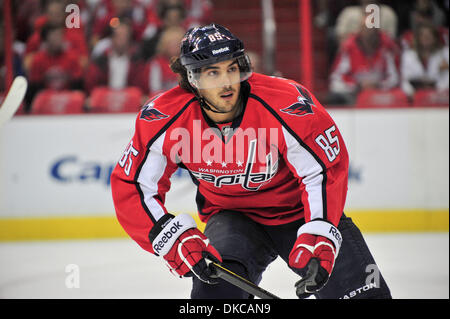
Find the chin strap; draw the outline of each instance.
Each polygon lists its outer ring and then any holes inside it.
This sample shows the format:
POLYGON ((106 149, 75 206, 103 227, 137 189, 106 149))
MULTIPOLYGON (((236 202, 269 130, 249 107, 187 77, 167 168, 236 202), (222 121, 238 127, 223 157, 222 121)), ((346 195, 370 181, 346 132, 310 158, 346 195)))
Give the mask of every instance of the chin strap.
POLYGON ((217 109, 212 109, 207 101, 204 97, 199 97, 199 96, 197 97, 199 101, 201 107, 207 110, 215 113, 224 114, 232 112, 232 110, 230 111, 225 112, 216 110, 217 109))

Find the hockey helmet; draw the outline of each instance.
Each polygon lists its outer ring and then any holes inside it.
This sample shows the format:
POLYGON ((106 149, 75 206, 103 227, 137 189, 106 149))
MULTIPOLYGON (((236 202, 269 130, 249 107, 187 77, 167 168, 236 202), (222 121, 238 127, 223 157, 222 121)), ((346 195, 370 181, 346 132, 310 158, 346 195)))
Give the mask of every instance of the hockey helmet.
POLYGON ((182 65, 186 68, 189 82, 194 88, 201 89, 214 88, 220 86, 220 82, 214 81, 201 81, 201 72, 203 67, 227 60, 231 60, 235 59, 239 67, 239 77, 233 78, 233 84, 247 80, 252 75, 252 70, 250 61, 244 50, 244 46, 241 40, 236 37, 226 28, 217 24, 212 24, 201 27, 191 28, 185 35, 182 41, 180 59, 182 65))

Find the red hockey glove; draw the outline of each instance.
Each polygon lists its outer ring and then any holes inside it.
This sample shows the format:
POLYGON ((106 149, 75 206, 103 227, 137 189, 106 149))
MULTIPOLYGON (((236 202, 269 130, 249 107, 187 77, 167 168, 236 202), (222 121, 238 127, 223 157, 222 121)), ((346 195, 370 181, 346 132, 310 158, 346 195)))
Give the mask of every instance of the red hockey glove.
POLYGON ((152 241, 155 253, 163 256, 167 263, 169 268, 172 273, 181 277, 189 277, 194 275, 204 282, 211 284, 217 282, 211 276, 211 271, 207 265, 205 257, 220 263, 222 259, 219 253, 213 246, 209 244, 209 240, 203 233, 199 231, 193 218, 186 214, 180 214, 174 218, 165 222, 164 227, 152 241))
POLYGON ((303 274, 302 279, 295 284, 296 289, 296 293, 299 298, 304 298, 319 291, 327 282, 330 276, 334 266, 335 260, 338 254, 342 239, 341 235, 337 228, 327 222, 317 220, 306 223, 299 228, 297 235, 298 237, 289 256, 289 267, 300 269, 303 274))

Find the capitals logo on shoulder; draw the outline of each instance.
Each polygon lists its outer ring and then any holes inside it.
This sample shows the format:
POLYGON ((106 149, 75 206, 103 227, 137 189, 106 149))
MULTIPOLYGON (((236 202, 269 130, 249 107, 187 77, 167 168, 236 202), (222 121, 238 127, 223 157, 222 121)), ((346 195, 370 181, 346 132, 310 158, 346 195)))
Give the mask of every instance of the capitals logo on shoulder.
POLYGON ((170 116, 164 114, 155 108, 154 107, 155 101, 159 96, 159 95, 147 102, 147 104, 142 107, 140 116, 139 118, 149 122, 151 121, 163 119, 167 118, 170 116))
POLYGON ((287 113, 291 115, 299 116, 303 116, 309 114, 313 114, 314 112, 312 106, 315 106, 313 101, 311 97, 306 90, 297 85, 291 83, 291 85, 294 85, 299 93, 299 95, 297 98, 297 102, 284 109, 279 109, 283 112, 287 113))

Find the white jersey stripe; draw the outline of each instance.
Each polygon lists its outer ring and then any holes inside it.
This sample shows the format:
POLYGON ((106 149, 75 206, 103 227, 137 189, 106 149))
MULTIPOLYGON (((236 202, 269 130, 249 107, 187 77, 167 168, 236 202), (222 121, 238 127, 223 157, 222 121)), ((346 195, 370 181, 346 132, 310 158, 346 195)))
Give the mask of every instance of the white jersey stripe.
POLYGON ((160 219, 165 213, 164 209, 161 206, 153 197, 158 194, 158 183, 163 176, 167 165, 167 158, 163 155, 162 148, 166 133, 163 133, 151 146, 147 157, 139 173, 137 180, 144 196, 144 202, 150 212, 156 221, 160 219))
POLYGON ((322 190, 323 184, 323 170, 319 162, 315 159, 313 155, 300 145, 300 143, 283 127, 282 129, 287 148, 287 159, 290 165, 294 167, 298 176, 302 178, 302 182, 305 186, 305 189, 308 195, 308 199, 311 215, 311 220, 318 218, 324 218, 323 207, 323 194, 322 190))

